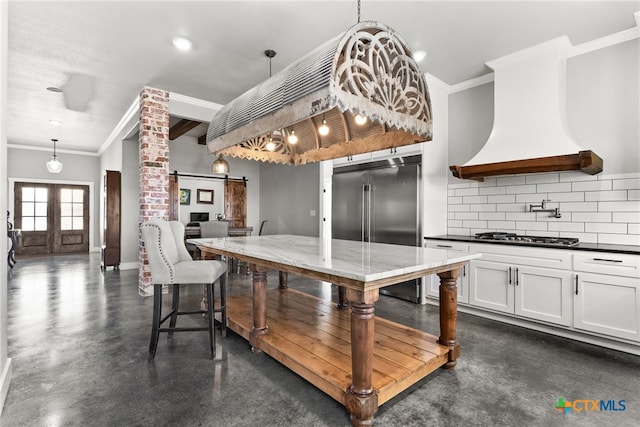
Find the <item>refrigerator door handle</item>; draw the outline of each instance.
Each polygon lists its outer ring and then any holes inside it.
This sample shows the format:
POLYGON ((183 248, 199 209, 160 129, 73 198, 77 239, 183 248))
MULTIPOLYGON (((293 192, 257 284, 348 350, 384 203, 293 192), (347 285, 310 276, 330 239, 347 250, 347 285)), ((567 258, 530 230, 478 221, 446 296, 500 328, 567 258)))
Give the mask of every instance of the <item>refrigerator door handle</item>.
POLYGON ((363 211, 362 216, 362 233, 363 237, 362 241, 366 242, 370 241, 371 222, 370 218, 371 214, 371 195, 370 197, 371 185, 369 184, 363 184, 362 201, 362 207, 363 211))

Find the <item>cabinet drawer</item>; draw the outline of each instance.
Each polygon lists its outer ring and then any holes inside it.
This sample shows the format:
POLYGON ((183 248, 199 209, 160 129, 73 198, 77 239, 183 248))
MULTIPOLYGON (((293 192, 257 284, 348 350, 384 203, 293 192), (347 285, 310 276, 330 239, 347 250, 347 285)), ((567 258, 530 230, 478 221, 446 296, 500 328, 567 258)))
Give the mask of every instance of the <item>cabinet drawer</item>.
POLYGON ((570 251, 545 248, 533 248, 507 245, 470 244, 468 250, 471 252, 479 252, 483 254, 482 260, 497 262, 508 264, 514 264, 567 270, 571 269, 572 265, 571 261, 572 257, 570 251))
POLYGON ((631 277, 640 278, 640 256, 624 254, 597 252, 574 252, 573 269, 576 271, 588 272, 602 274, 631 277))
POLYGON ((456 250, 464 252, 468 252, 469 244, 464 242, 458 242, 439 240, 425 240, 424 247, 428 248, 456 250))

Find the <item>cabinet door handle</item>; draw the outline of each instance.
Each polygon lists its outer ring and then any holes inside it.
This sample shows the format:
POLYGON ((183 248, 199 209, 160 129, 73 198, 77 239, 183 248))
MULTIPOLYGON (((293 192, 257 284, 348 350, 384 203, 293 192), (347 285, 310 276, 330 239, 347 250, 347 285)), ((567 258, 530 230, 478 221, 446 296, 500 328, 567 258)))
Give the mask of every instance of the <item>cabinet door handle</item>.
POLYGON ((575 276, 575 294, 578 295, 579 293, 578 281, 578 277, 579 277, 577 273, 575 276))
POLYGON ((450 245, 445 245, 437 244, 436 247, 443 248, 452 248, 452 246, 450 245))
POLYGON ((512 284, 512 267, 509 267, 508 270, 508 284, 512 284))
POLYGON ((519 272, 518 268, 515 268, 515 285, 518 286, 519 284, 519 279, 518 274, 519 276, 519 272))
POLYGON ((466 277, 466 263, 463 267, 463 277, 466 277))
POLYGON ((597 258, 593 258, 594 261, 602 261, 607 262, 620 263, 624 262, 621 260, 611 259, 597 258))

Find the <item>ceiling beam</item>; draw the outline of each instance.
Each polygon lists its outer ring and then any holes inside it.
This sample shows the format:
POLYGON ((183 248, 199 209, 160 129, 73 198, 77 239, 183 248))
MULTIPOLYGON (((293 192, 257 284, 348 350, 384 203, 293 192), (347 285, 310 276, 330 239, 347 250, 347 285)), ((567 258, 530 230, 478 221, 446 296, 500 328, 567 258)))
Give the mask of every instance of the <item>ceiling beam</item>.
POLYGON ((203 136, 198 137, 198 144, 201 145, 206 145, 206 134, 202 135, 203 136))
POLYGON ((203 122, 186 119, 183 119, 174 125, 169 129, 169 139, 174 140, 188 132, 202 123, 203 122))

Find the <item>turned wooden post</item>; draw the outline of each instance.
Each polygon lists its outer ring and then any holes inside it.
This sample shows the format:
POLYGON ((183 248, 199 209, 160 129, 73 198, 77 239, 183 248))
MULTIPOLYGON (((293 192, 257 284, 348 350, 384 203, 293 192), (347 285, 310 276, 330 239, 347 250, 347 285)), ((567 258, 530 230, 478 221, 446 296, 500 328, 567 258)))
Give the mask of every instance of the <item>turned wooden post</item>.
POLYGON ((368 291, 359 291, 351 289, 345 289, 346 298, 351 304, 351 348, 352 370, 352 383, 346 394, 346 408, 350 415, 351 422, 355 426, 367 426, 373 424, 373 416, 378 408, 377 391, 373 389, 372 383, 375 315, 374 305, 379 296, 378 290, 368 291))
POLYGON ((457 328, 457 280, 460 274, 460 267, 456 269, 437 274, 440 278, 439 296, 440 314, 440 336, 438 342, 443 345, 449 347, 448 361, 443 367, 448 369, 455 366, 460 353, 460 347, 456 340, 457 328))
POLYGON ((260 337, 268 332, 268 327, 266 323, 266 306, 267 284, 267 268, 250 263, 249 267, 253 274, 253 325, 250 333, 250 337, 249 341, 252 347, 251 350, 254 354, 259 354, 263 352, 260 349, 260 337))

